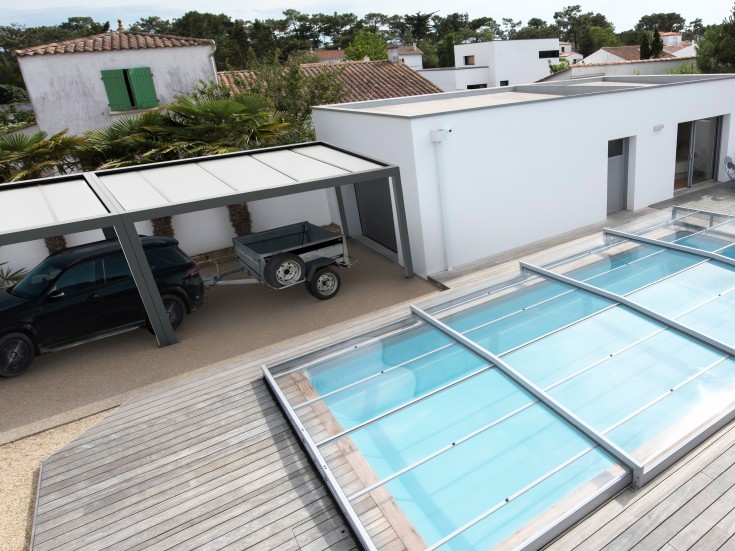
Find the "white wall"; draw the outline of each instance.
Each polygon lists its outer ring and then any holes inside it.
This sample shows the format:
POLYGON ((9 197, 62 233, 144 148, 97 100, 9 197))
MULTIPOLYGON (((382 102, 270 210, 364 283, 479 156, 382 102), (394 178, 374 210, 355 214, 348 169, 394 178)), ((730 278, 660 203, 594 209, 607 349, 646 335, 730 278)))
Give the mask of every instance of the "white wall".
POLYGON ((424 77, 429 80, 437 86, 443 91, 447 91, 466 90, 469 85, 485 84, 490 88, 490 72, 488 67, 482 66, 476 67, 447 68, 435 69, 428 69, 417 71, 424 77))
POLYGON ((549 74, 549 63, 559 63, 559 57, 539 59, 539 51, 559 50, 559 39, 531 39, 527 40, 497 40, 488 42, 454 45, 455 67, 465 67, 464 56, 475 55, 475 65, 489 66, 490 78, 489 82, 491 87, 499 86, 501 81, 508 81, 510 86, 535 82, 549 74))
POLYGON ((28 56, 18 58, 25 83, 35 112, 38 125, 43 131, 53 134, 68 128, 70 134, 80 134, 85 131, 107 126, 120 117, 141 111, 129 111, 111 115, 106 92, 101 77, 101 70, 150 67, 157 95, 161 105, 172 102, 176 96, 192 91, 199 80, 216 80, 216 71, 212 59, 213 47, 209 45, 185 47, 28 56))
POLYGON ((614 62, 608 65, 588 65, 586 61, 590 58, 585 58, 584 62, 572 66, 567 70, 549 76, 543 79, 544 82, 568 80, 572 78, 580 78, 588 76, 597 76, 601 75, 610 76, 653 75, 664 75, 686 64, 691 64, 695 62, 696 58, 670 58, 655 60, 649 60, 622 62, 614 62))
POLYGON ((586 57, 582 63, 586 64, 609 63, 624 61, 624 59, 603 49, 601 49, 586 57))
MULTIPOLYGON (((566 96, 557 100, 514 104, 411 118, 325 109, 315 109, 315 124, 319 138, 361 153, 400 165, 409 215, 409 228, 416 272, 424 276, 446 269, 441 222, 436 150, 429 137, 432 130, 449 129, 453 130, 441 147, 448 196, 446 204, 451 263, 457 266, 606 219, 607 204, 607 141, 631 137, 628 209, 639 209, 673 196, 677 123, 731 113, 733 106, 729 98, 735 96, 735 79, 681 84, 583 96, 566 96), (575 113, 563 119, 566 150, 576 151, 574 163, 559 163, 559 113, 575 113), (663 124, 657 132, 653 127, 663 124)), ((728 117, 722 147, 733 156, 735 133, 728 117)))
POLYGON ((414 54, 412 55, 400 55, 400 59, 413 70, 418 70, 423 68, 422 58, 424 57, 420 54, 414 54))

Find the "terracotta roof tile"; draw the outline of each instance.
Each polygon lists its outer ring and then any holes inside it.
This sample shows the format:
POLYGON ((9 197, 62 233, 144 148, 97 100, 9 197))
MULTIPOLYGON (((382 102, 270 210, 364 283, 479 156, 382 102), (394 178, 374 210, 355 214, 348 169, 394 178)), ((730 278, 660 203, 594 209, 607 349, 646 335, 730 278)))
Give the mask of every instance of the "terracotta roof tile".
MULTIPOLYGON (((601 48, 603 50, 619 57, 626 61, 640 60, 640 47, 633 45, 631 46, 605 47, 601 48)), ((661 58, 672 57, 674 56, 665 52, 661 56, 661 58)))
POLYGON ((312 50, 310 53, 314 56, 319 59, 326 60, 344 60, 345 56, 345 51, 342 49, 327 50, 325 49, 320 49, 316 50, 312 50))
MULTIPOLYGON (((301 71, 310 76, 315 76, 324 71, 337 71, 343 82, 346 95, 342 98, 342 102, 350 102, 438 93, 443 91, 403 63, 390 63, 386 61, 367 61, 365 62, 347 62, 339 64, 312 63, 301 65, 301 71)), ((226 71, 218 73, 219 81, 233 88, 237 87, 238 78, 247 81, 257 78, 253 71, 226 71)))
POLYGON ((208 45, 214 45, 214 40, 191 38, 177 36, 129 32, 130 31, 113 31, 96 35, 30 47, 25 49, 15 50, 15 54, 20 57, 29 56, 123 50, 131 50, 161 48, 169 48, 208 45))
POLYGON ((423 51, 418 48, 417 46, 413 45, 401 45, 397 47, 399 55, 423 55, 423 51))

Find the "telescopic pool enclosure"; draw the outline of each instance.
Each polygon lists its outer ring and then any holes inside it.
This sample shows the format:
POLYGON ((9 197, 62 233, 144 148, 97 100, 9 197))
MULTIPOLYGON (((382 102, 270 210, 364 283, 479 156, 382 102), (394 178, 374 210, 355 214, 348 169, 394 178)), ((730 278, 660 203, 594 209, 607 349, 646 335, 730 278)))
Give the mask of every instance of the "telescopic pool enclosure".
MULTIPOLYGON (((348 234, 341 187, 357 183, 383 183, 389 181, 394 200, 398 241, 406 277, 411 277, 413 272, 399 168, 389 164, 319 142, 308 143, 76 174, 0 185, 0 246, 53 236, 98 229, 106 230, 105 235, 118 238, 160 347, 177 342, 134 225, 138 221, 316 190, 335 188, 341 226, 348 234)), ((299 214, 293 222, 301 221, 299 214)))
POLYGON ((735 217, 674 207, 670 221, 631 234, 605 229, 605 245, 542 267, 522 262, 522 275, 515 280, 466 295, 425 310, 413 306, 409 317, 366 335, 277 365, 263 366, 263 374, 363 545, 368 549, 424 549, 539 548, 628 485, 641 486, 735 417, 735 217))

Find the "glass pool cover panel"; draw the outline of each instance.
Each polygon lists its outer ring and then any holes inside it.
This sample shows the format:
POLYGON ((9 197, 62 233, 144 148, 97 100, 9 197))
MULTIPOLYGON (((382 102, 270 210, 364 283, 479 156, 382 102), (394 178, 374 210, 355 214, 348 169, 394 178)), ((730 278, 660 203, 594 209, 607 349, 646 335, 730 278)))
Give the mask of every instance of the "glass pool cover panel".
POLYGON ((416 315, 405 326, 359 342, 333 348, 326 354, 264 370, 299 433, 308 433, 308 448, 323 471, 363 543, 371 549, 397 542, 410 549, 475 549, 529 544, 572 514, 635 479, 646 480, 645 476, 735 411, 735 360, 728 353, 735 344, 735 266, 665 246, 670 242, 721 254, 735 250, 735 218, 693 213, 639 233, 658 242, 646 244, 616 237, 612 244, 554 264, 547 278, 535 275, 507 287, 453 300, 416 315), (691 329, 692 334, 683 333, 673 320, 691 329), (574 282, 583 282, 594 287, 580 290, 574 282), (554 272, 572 280, 557 282, 554 272), (600 296, 599 288, 614 294, 600 296))
POLYGON ((419 548, 466 549, 489 548, 506 541, 523 542, 569 511, 628 477, 628 472, 598 446, 490 364, 426 324, 420 324, 302 367, 277 373, 274 379, 301 423, 306 427, 326 466, 330 469, 360 522, 370 531, 377 517, 385 518, 399 538, 412 539, 405 533, 413 531, 419 548))

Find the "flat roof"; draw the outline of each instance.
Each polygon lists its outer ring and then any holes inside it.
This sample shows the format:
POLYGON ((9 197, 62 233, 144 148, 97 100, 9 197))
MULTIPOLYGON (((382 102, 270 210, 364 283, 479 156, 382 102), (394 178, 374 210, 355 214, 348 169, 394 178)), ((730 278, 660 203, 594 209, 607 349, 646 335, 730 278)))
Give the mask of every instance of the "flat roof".
POLYGON ((461 111, 488 108, 499 108, 504 106, 550 100, 558 100, 587 95, 633 92, 637 90, 668 86, 676 86, 716 80, 735 79, 735 74, 697 74, 695 75, 645 75, 613 76, 597 75, 571 80, 541 82, 505 87, 456 91, 410 97, 349 103, 314 107, 313 110, 338 111, 404 118, 428 116, 461 111))
POLYGON ((417 103, 406 103, 383 105, 361 109, 362 112, 388 114, 408 117, 440 113, 461 110, 471 108, 485 107, 550 99, 558 96, 547 94, 537 94, 512 91, 492 94, 479 94, 461 97, 434 100, 417 103))

